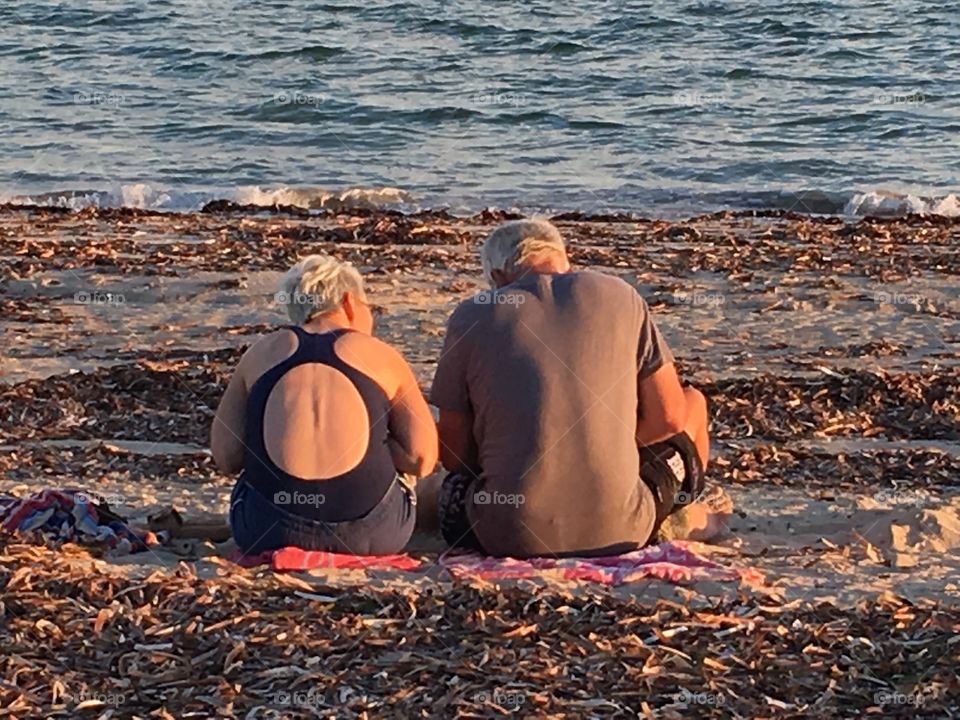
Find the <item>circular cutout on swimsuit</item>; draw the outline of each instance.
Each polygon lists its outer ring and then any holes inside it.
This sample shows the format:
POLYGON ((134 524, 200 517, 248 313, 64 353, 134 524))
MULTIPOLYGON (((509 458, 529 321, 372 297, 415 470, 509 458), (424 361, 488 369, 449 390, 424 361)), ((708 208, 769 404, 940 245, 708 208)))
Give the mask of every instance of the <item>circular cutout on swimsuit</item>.
POLYGON ((308 363, 290 369, 273 387, 267 401, 263 424, 264 442, 269 458, 283 471, 303 480, 324 480, 341 476, 358 466, 366 456, 369 445, 370 418, 362 397, 349 378, 335 368, 318 363, 308 363))

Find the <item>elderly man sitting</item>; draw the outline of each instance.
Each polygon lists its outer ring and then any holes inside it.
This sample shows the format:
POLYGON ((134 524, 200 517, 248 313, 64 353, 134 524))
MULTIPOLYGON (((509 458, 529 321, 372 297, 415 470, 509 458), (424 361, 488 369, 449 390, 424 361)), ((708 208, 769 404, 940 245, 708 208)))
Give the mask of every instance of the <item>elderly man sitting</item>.
POLYGON ((620 279, 594 272, 572 272, 558 229, 544 221, 524 220, 504 224, 491 234, 482 248, 482 267, 493 289, 461 303, 450 319, 430 398, 439 409, 440 457, 450 474, 443 480, 438 499, 441 531, 449 544, 501 556, 595 555, 625 552, 648 544, 656 535, 705 539, 715 534, 731 507, 724 493, 700 502, 709 450, 706 400, 698 390, 681 386, 670 351, 636 290, 620 279))
POLYGON ((356 554, 391 554, 402 550, 412 534, 416 518, 414 489, 401 477, 403 473, 422 477, 432 472, 438 458, 436 425, 411 369, 399 352, 372 336, 373 318, 358 270, 331 257, 313 255, 294 266, 284 277, 278 300, 285 305, 292 324, 263 337, 243 354, 218 408, 211 433, 212 456, 223 472, 242 472, 231 498, 230 522, 235 541, 244 552, 257 553, 290 545, 309 550, 324 550, 356 554))

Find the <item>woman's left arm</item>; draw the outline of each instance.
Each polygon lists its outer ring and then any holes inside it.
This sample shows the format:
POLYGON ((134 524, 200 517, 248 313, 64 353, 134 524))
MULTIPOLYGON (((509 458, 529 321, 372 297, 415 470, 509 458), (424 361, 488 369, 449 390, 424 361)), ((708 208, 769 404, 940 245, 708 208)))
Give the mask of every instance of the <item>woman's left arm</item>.
POLYGON ((238 473, 243 469, 244 459, 244 447, 245 420, 248 392, 243 373, 243 358, 235 371, 220 402, 212 425, 210 442, 212 455, 217 466, 222 472, 230 474, 238 473))

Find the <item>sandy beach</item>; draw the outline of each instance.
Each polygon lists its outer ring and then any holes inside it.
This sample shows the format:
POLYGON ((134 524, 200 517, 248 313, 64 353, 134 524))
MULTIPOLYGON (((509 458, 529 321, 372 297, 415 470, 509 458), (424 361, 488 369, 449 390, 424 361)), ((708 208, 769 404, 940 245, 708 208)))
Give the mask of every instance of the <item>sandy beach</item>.
MULTIPOLYGON (((727 535, 701 552, 733 566, 758 569, 766 584, 677 586, 655 581, 612 588, 565 582, 522 582, 499 587, 454 582, 438 573, 317 572, 287 576, 238 568, 213 543, 185 542, 123 558, 105 558, 87 549, 35 547, 0 538, 0 644, 13 651, 3 661, 0 703, 12 717, 73 717, 80 688, 125 698, 88 707, 120 717, 248 716, 421 716, 432 706, 441 716, 742 717, 958 716, 960 578, 960 219, 918 216, 850 222, 777 213, 720 213, 670 223, 625 215, 555 217, 575 265, 621 276, 641 291, 677 357, 683 380, 702 389, 711 402, 714 457, 708 481, 725 485, 737 507, 727 535), (275 681, 287 678, 314 692, 310 701, 277 709, 275 681), (329 614, 332 623, 309 622, 313 613, 329 614), (456 662, 442 658, 446 646, 457 647, 456 662)), ((25 495, 45 487, 83 489, 135 523, 172 506, 185 516, 224 515, 233 480, 217 471, 205 447, 213 412, 242 349, 285 319, 275 297, 279 275, 302 255, 321 251, 356 263, 381 314, 377 334, 403 351, 426 392, 439 354, 445 322, 456 303, 483 288, 476 248, 486 233, 510 214, 492 210, 470 217, 366 211, 312 213, 280 207, 272 211, 221 203, 194 214, 1 207, 0 219, 0 492, 25 495)), ((420 533, 410 551, 435 562, 440 539, 420 533)))

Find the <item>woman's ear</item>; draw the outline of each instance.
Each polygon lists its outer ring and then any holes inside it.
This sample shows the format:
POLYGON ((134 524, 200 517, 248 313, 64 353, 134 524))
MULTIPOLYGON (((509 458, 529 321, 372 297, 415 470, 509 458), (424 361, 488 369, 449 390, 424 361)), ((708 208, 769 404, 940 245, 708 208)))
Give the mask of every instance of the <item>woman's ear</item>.
POLYGON ((342 309, 348 320, 352 323, 356 317, 357 309, 357 302, 355 296, 350 292, 346 292, 343 297, 342 304, 342 309))

